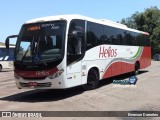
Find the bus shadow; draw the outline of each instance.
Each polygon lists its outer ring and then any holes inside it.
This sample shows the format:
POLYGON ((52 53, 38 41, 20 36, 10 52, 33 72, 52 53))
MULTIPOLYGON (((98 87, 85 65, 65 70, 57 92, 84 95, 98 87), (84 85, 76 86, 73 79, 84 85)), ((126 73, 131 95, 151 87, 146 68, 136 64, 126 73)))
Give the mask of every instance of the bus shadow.
MULTIPOLYGON (((133 73, 125 73, 127 74, 120 75, 113 77, 108 78, 100 81, 99 86, 100 87, 105 86, 105 85, 113 83, 113 80, 120 80, 129 79, 132 75, 133 77, 133 73)), ((140 76, 138 75, 148 72, 147 70, 143 70, 142 72, 142 70, 138 72, 140 73, 136 76, 140 76)))
MULTIPOLYGON (((21 102, 27 102, 31 103, 36 102, 43 102, 52 101, 56 101, 64 99, 81 94, 84 92, 84 91, 81 86, 80 87, 76 87, 62 90, 32 90, 24 92, 19 93, 12 95, 6 97, 0 98, 0 100, 6 101, 21 102)), ((99 86, 100 87, 110 84, 114 81, 112 80, 120 80, 127 79, 133 74, 129 73, 127 74, 121 75, 114 77, 108 78, 104 80, 101 80, 99 86)), ((140 71, 139 75, 145 73, 149 71, 147 71, 140 71)))
POLYGON ((64 90, 54 90, 56 89, 52 90, 33 90, 19 93, 11 95, 6 97, 0 98, 0 100, 5 101, 21 102, 27 102, 31 103, 36 102, 43 102, 56 101, 68 98, 74 96, 75 96, 84 92, 84 90, 80 87, 74 87, 76 88, 72 88, 64 90))
POLYGON ((7 69, 9 70, 4 70, 0 71, 0 73, 9 72, 15 71, 11 69, 7 69))

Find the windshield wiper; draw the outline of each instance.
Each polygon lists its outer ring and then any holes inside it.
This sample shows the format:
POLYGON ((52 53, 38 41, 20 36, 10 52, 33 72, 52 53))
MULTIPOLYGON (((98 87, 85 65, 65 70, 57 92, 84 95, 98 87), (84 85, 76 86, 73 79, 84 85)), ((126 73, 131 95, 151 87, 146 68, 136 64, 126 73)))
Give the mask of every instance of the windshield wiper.
MULTIPOLYGON (((40 43, 40 41, 42 36, 43 35, 39 36, 38 41, 35 47, 35 54, 41 53, 40 52, 40 47, 39 49, 40 43)), ((40 59, 40 61, 44 63, 45 66, 47 66, 47 62, 44 60, 40 59)))
POLYGON ((28 52, 31 47, 31 45, 29 45, 22 58, 21 61, 22 62, 26 56, 28 52))

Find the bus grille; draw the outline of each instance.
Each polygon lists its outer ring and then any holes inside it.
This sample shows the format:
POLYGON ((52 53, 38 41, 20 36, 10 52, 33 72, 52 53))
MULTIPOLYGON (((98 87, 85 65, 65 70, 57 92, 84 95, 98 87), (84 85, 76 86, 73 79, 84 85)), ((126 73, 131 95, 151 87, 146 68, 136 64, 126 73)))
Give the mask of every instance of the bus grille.
POLYGON ((42 80, 46 79, 46 77, 21 77, 25 80, 42 80))
MULTIPOLYGON (((51 82, 46 82, 48 83, 37 83, 37 86, 33 86, 36 88, 37 87, 51 87, 52 82, 51 84, 51 82)), ((19 84, 23 87, 30 87, 29 83, 24 83, 20 82, 19 84)))

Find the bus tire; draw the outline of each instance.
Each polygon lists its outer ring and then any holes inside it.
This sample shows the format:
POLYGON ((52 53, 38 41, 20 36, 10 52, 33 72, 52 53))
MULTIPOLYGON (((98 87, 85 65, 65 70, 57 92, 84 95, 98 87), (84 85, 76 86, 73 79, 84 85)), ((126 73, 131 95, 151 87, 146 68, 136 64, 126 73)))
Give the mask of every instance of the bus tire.
POLYGON ((135 69, 134 74, 137 75, 139 74, 139 68, 140 70, 139 62, 136 62, 135 65, 135 69))
POLYGON ((99 83, 99 75, 97 70, 95 69, 90 69, 88 73, 87 82, 87 84, 83 85, 83 89, 86 90, 92 90, 96 88, 97 88, 97 87, 99 83))
POLYGON ((0 71, 2 71, 2 65, 0 65, 0 71))

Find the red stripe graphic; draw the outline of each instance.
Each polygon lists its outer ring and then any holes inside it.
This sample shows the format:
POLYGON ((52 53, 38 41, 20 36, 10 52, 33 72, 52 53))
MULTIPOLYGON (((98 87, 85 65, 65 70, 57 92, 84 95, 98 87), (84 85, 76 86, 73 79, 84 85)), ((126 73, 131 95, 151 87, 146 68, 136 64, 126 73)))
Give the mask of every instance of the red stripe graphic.
POLYGON ((23 71, 15 69, 14 72, 20 76, 21 77, 35 77, 33 78, 40 77, 46 77, 52 75, 58 71, 58 68, 54 67, 56 68, 53 68, 49 70, 35 71, 23 71))
POLYGON ((140 69, 143 69, 151 65, 151 48, 149 47, 144 47, 141 57, 140 56, 139 60, 135 59, 135 62, 134 63, 128 63, 124 61, 120 62, 122 61, 115 61, 112 63, 111 64, 107 69, 104 74, 102 78, 103 79, 118 75, 125 73, 134 71, 135 69, 135 63, 137 61, 139 61, 140 65, 140 69))

